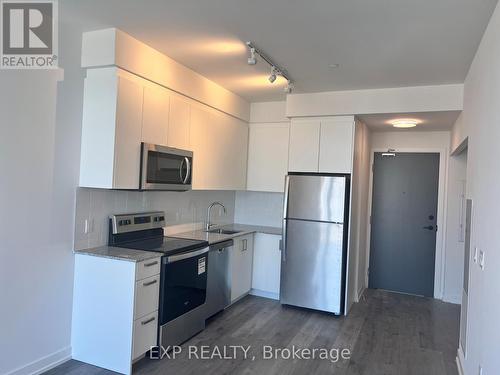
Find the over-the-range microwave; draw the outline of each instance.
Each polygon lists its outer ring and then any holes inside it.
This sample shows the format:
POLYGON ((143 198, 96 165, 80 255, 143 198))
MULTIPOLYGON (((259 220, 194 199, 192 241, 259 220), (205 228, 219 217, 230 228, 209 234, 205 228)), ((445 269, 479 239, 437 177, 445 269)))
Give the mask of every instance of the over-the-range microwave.
POLYGON ((159 190, 186 191, 191 189, 192 183, 193 152, 164 146, 147 143, 141 143, 140 190, 159 190))

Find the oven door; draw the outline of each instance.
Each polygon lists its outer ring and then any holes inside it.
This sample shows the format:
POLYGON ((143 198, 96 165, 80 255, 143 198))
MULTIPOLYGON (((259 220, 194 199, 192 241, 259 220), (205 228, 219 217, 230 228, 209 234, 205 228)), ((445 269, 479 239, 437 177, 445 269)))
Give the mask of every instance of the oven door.
POLYGON ((166 190, 183 191, 191 189, 192 179, 192 170, 193 152, 152 144, 142 143, 141 148, 141 175, 140 188, 143 190, 166 190))
POLYGON ((208 255, 209 247, 170 256, 166 256, 162 258, 161 282, 160 293, 160 317, 159 321, 161 326, 178 317, 204 304, 206 299, 208 255))

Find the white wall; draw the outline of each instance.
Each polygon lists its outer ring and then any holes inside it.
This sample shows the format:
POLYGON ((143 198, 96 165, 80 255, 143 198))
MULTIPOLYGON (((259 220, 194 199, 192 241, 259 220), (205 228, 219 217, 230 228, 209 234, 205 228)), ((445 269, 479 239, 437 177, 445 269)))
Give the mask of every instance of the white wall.
POLYGON ((348 306, 353 302, 357 302, 363 291, 367 286, 366 272, 368 259, 367 256, 367 238, 368 222, 369 186, 371 154, 371 133, 364 123, 356 119, 354 156, 353 163, 352 188, 351 226, 350 231, 351 234, 350 247, 354 262, 354 266, 349 272, 350 299, 348 306))
POLYGON ((500 182, 500 171, 498 164, 500 157, 500 106, 500 6, 496 7, 466 78, 464 93, 464 108, 461 121, 456 124, 453 133, 454 144, 458 144, 468 137, 467 196, 473 200, 473 211, 471 253, 475 247, 485 252, 485 267, 483 271, 477 264, 471 261, 469 291, 467 355, 464 364, 465 374, 476 375, 480 365, 485 375, 498 373, 500 368, 499 344, 500 328, 498 321, 500 314, 500 301, 498 294, 500 283, 500 233, 499 229, 500 217, 500 201, 498 197, 500 182))
POLYGON ((204 191, 170 192, 153 191, 149 192, 127 191, 116 191, 100 189, 78 188, 76 198, 75 245, 75 249, 83 249, 106 245, 108 241, 108 219, 111 214, 140 212, 161 210, 166 212, 167 227, 190 223, 203 223, 206 219, 206 210, 213 201, 220 201, 226 208, 228 214, 224 215, 222 210, 216 208, 212 210, 211 217, 213 223, 220 224, 232 223, 234 218, 235 193, 231 191, 204 191), (86 219, 90 224, 91 232, 87 234, 84 233, 86 219))
POLYGON ((467 152, 464 152, 459 155, 450 157, 449 164, 447 199, 446 232, 446 255, 444 281, 444 291, 443 300, 449 302, 460 304, 462 297, 463 282, 464 252, 464 244, 463 240, 464 232, 460 225, 460 220, 462 208, 462 195, 465 187, 467 159, 467 152))
POLYGON ((0 233, 1 243, 0 278, 1 307, 0 332, 0 373, 4 374, 20 369, 19 373, 26 373, 68 356, 70 352, 69 344, 71 319, 73 261, 72 248, 73 198, 71 192, 76 176, 73 170, 66 165, 74 160, 78 166, 74 151, 68 149, 72 140, 68 133, 71 123, 64 127, 56 123, 56 87, 57 72, 37 71, 25 72, 0 70, 0 112, 2 116, 0 142, 2 181, 0 185, 0 233))
MULTIPOLYGON (((453 246, 449 249, 446 242, 447 224, 447 205, 448 201, 447 197, 449 165, 450 132, 442 132, 397 131, 399 132, 376 132, 372 133, 372 150, 386 150, 390 148, 402 151, 406 151, 427 150, 433 152, 441 152, 440 163, 439 194, 437 224, 440 229, 437 233, 436 244, 436 256, 435 287, 434 294, 435 298, 443 299, 446 296, 450 296, 455 295, 457 288, 460 288, 461 281, 453 277, 447 277, 447 273, 457 275, 463 266, 463 260, 460 255, 453 246), (447 278, 449 283, 444 283, 447 278)), ((451 302, 459 303, 460 300, 455 299, 451 302)))
POLYGON ((69 357, 70 353, 71 315, 73 276, 73 246, 75 189, 78 179, 83 82, 83 72, 79 67, 80 35, 61 19, 59 24, 60 32, 60 65, 65 68, 63 82, 56 83, 60 71, 0 71, 0 111, 2 115, 0 141, 0 168, 3 172, 0 187, 0 236, 1 240, 0 281, 1 318, 0 323, 0 373, 28 374, 69 357))

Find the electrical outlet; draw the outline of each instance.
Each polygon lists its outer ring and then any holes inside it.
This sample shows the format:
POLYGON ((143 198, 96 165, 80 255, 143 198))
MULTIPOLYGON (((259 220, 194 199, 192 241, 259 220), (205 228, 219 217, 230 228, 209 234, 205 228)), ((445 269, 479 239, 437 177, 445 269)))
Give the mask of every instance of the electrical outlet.
POLYGON ((484 251, 480 250, 479 255, 479 265, 482 271, 483 269, 484 271, 485 263, 485 255, 484 251))
POLYGON ((479 251, 477 247, 475 247, 474 250, 473 259, 474 263, 477 263, 478 257, 478 253, 479 251))

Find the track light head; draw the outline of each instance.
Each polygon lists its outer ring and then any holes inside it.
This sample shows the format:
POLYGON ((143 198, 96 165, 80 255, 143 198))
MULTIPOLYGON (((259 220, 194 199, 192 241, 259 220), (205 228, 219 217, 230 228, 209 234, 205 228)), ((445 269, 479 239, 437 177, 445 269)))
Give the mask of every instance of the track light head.
POLYGON ((291 93, 293 90, 294 86, 292 82, 288 81, 287 85, 283 89, 285 93, 291 93))
POLYGON ((271 70, 271 74, 268 79, 270 83, 274 83, 275 82, 277 78, 277 74, 279 73, 274 66, 273 66, 271 70))
POLYGON ((255 51, 255 48, 251 47, 250 48, 250 56, 249 56, 247 61, 248 65, 255 65, 257 62, 255 51))

